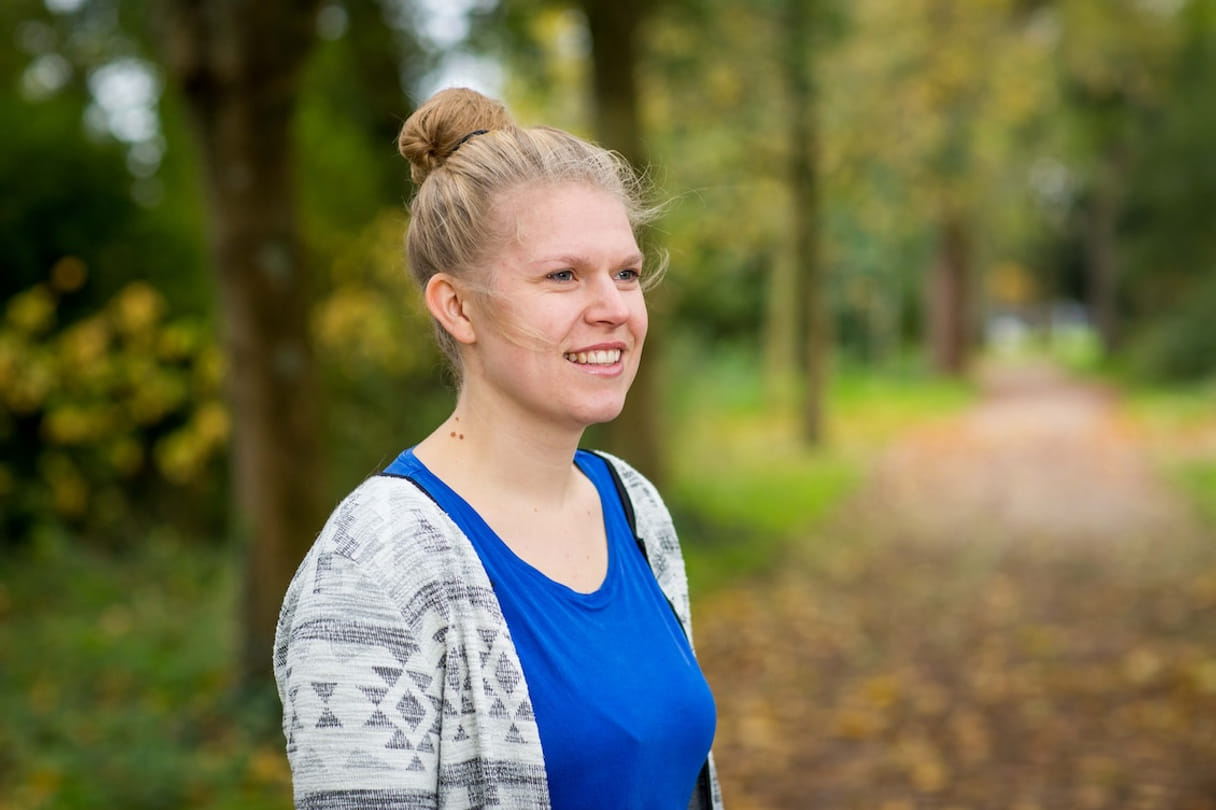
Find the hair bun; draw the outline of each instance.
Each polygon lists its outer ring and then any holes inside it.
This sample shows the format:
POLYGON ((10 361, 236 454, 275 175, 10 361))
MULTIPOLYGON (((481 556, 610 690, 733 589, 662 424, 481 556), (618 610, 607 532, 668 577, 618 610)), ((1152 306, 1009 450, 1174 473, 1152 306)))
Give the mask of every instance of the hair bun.
POLYGON ((415 111, 404 123, 398 137, 398 151, 411 163, 411 178, 420 185, 430 173, 443 165, 468 135, 479 130, 488 131, 513 127, 514 123, 504 104, 475 91, 465 88, 449 88, 436 93, 415 111))

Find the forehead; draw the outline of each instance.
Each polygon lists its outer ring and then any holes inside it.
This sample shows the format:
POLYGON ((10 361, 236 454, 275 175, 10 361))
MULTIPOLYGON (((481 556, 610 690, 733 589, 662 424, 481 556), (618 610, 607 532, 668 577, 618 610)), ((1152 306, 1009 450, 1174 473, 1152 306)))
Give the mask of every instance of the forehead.
POLYGON ((637 251, 637 245, 625 206, 619 198, 610 192, 592 186, 576 183, 559 183, 527 186, 505 193, 496 207, 497 216, 504 227, 505 247, 516 252, 534 253, 566 250, 581 254, 591 251, 637 251))

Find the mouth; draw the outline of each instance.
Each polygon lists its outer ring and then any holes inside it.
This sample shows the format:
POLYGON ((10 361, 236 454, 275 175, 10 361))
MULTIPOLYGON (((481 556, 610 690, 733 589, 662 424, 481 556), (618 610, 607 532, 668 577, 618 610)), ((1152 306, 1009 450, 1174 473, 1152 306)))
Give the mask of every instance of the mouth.
POLYGON ((622 354, 621 349, 607 349, 582 352, 568 352, 564 354, 565 359, 578 365, 606 366, 615 364, 620 361, 622 354))

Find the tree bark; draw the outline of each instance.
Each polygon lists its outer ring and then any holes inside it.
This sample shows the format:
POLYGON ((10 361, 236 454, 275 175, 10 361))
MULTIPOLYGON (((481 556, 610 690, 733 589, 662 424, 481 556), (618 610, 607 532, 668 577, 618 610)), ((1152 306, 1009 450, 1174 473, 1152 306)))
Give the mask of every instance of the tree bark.
POLYGON ((824 394, 829 335, 823 291, 822 267, 819 258, 819 190, 818 186, 816 104, 812 61, 810 57, 812 42, 808 0, 786 0, 784 64, 789 98, 789 181, 791 193, 791 246, 794 264, 797 335, 801 343, 798 354, 805 383, 802 399, 800 424, 803 438, 810 445, 820 444, 824 437, 824 394))
MULTIPOLYGON (((637 39, 644 12, 638 0, 582 0, 582 7, 588 23, 592 55, 592 92, 594 107, 596 140, 605 147, 617 151, 634 166, 644 170, 647 163, 642 137, 637 69, 639 58, 637 39)), ((661 425, 662 404, 660 378, 663 323, 663 306, 661 288, 655 288, 647 295, 651 318, 645 354, 621 415, 606 427, 604 435, 609 449, 627 459, 660 487, 666 476, 661 425)), ((653 232, 641 233, 644 251, 651 255, 655 247, 653 232)))
POLYGON ((1109 356, 1117 348, 1118 340, 1117 301, 1117 271, 1115 255, 1116 223, 1118 212, 1118 196, 1116 158, 1104 154, 1097 169, 1085 223, 1085 263, 1088 286, 1088 306, 1091 320, 1095 327, 1104 353, 1109 356))
POLYGON ((939 225, 939 239, 937 259, 931 273, 928 291, 928 324, 932 367, 936 373, 946 376, 959 376, 965 371, 970 347, 970 289, 969 248, 965 226, 957 213, 946 212, 939 225))
POLYGON ((295 209, 290 125, 296 101, 300 70, 314 38, 315 2, 278 0, 169 0, 166 58, 185 95, 201 147, 213 262, 217 281, 223 346, 227 364, 227 392, 233 419, 232 470, 235 532, 246 548, 245 593, 242 628, 242 672, 246 684, 269 677, 275 623, 286 586, 324 519, 326 490, 321 443, 322 425, 309 329, 311 304, 309 274, 302 257, 295 209))
POLYGON ((774 405, 782 409, 795 403, 800 386, 801 367, 800 363, 802 336, 795 293, 796 279, 793 250, 781 244, 769 263, 764 322, 764 352, 766 387, 769 398, 774 405))

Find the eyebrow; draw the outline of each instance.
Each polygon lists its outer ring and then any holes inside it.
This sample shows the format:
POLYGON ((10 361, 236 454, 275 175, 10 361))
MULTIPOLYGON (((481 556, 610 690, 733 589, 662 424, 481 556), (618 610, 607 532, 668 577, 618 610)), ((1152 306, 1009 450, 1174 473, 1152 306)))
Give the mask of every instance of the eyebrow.
MULTIPOLYGON (((586 256, 573 254, 559 254, 538 259, 533 263, 537 265, 548 264, 561 264, 575 267, 593 264, 592 260, 586 256)), ((624 258, 612 263, 616 266, 628 267, 641 265, 644 261, 644 256, 640 251, 629 254, 624 258)))

